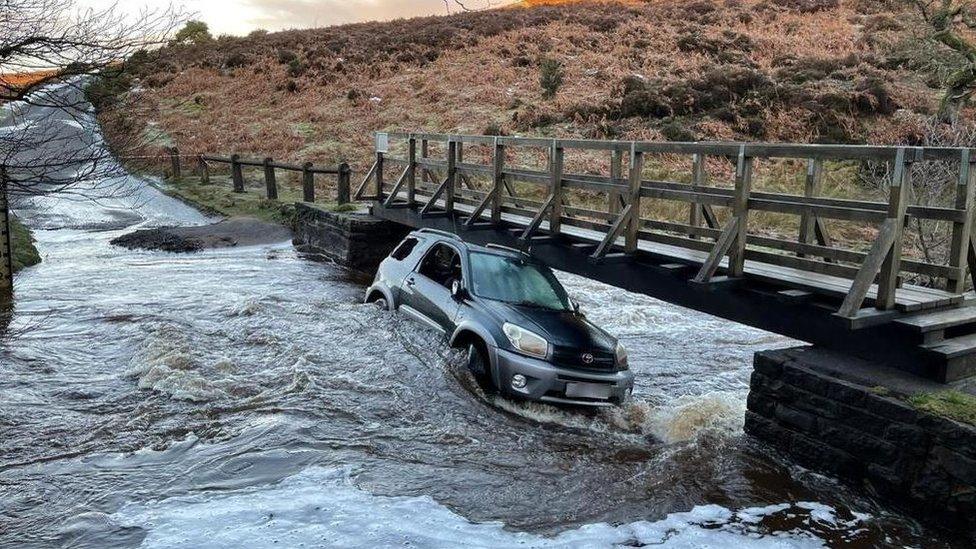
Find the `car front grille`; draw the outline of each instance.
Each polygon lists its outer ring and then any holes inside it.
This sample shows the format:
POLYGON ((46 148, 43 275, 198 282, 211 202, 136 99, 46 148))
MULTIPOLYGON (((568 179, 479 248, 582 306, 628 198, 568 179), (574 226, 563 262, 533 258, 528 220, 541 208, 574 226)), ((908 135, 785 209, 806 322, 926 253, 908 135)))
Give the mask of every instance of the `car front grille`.
POLYGON ((615 354, 604 351, 591 351, 574 348, 556 347, 553 351, 553 361, 556 365, 568 368, 601 371, 616 371, 615 354), (584 354, 592 355, 593 361, 588 363, 584 361, 584 354))

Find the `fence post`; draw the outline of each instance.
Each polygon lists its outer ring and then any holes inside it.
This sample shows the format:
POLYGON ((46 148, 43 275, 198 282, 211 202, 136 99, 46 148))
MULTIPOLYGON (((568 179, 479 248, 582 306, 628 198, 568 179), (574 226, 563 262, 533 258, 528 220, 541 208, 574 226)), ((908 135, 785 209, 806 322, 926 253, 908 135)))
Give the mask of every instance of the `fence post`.
POLYGON ((270 200, 278 200, 278 193, 276 181, 276 176, 274 160, 269 157, 264 159, 264 174, 266 186, 267 198, 270 200))
POLYGON ((448 136, 447 177, 447 185, 445 191, 445 209, 450 215, 454 210, 454 206, 456 179, 457 147, 458 143, 448 136))
POLYGON ((971 236, 973 219, 974 189, 976 189, 976 157, 973 157, 971 149, 962 149, 960 158, 959 177, 955 197, 955 208, 963 212, 965 216, 963 222, 953 222, 949 266, 955 270, 954 275, 946 281, 946 290, 956 293, 963 293, 965 289, 969 244, 971 236))
POLYGON ((411 134, 408 141, 408 160, 407 189, 407 204, 412 207, 416 201, 416 169, 417 165, 416 158, 417 151, 416 142, 416 138, 411 134))
POLYGON ((741 145, 739 151, 736 172, 734 201, 733 206, 733 214, 738 220, 735 239, 729 254, 729 267, 728 271, 730 277, 739 277, 743 276, 748 228, 748 202, 751 189, 753 166, 753 158, 746 155, 745 145, 741 145))
POLYGON ((497 225, 501 220, 501 212, 503 193, 504 177, 505 149, 504 145, 500 144, 498 136, 494 137, 493 156, 493 191, 491 215, 491 223, 497 225))
POLYGON ((240 163, 240 155, 235 154, 231 156, 231 164, 233 187, 233 192, 238 193, 245 193, 244 181, 241 164, 240 163))
POLYGON ((171 164, 172 174, 173 179, 182 179, 181 166, 181 162, 179 153, 179 149, 176 147, 172 147, 168 149, 170 157, 171 164))
POLYGON ((307 162, 302 165, 303 195, 303 202, 315 203, 314 172, 312 171, 313 165, 311 162, 307 162))
POLYGON ((198 158, 199 167, 201 180, 201 184, 206 185, 210 185, 209 165, 204 158, 202 154, 198 158))
POLYGON ((631 254, 636 252, 638 247, 638 236, 640 228, 640 196, 644 159, 643 152, 636 150, 636 142, 631 142, 631 155, 629 179, 629 191, 628 204, 631 208, 630 216, 625 236, 625 252, 631 254))
POLYGON ((914 155, 917 150, 913 150, 911 155, 905 148, 899 148, 896 155, 895 168, 891 183, 887 217, 895 221, 893 243, 886 256, 879 272, 876 308, 880 310, 889 310, 895 307, 896 300, 896 291, 900 270, 905 220, 912 180, 912 165, 915 159, 914 155))
POLYGON ((12 226, 11 215, 9 210, 8 177, 5 167, 0 166, 0 298, 12 296, 13 290, 13 269, 12 226))
MULTIPOLYGON (((613 150, 611 154, 611 168, 610 172, 612 184, 616 184, 618 180, 622 179, 623 175, 622 162, 623 152, 619 150, 613 150)), ((613 215, 619 215, 621 208, 620 202, 622 194, 619 190, 614 189, 609 192, 608 199, 608 212, 613 215)))
POLYGON ((551 191, 553 196, 549 226, 550 233, 553 235, 559 234, 561 227, 561 220, 563 213, 563 195, 562 182, 564 163, 564 150, 557 140, 553 140, 551 149, 549 155, 549 168, 551 179, 551 191))
MULTIPOLYGON (((805 185, 805 197, 811 198, 819 195, 822 183, 823 165, 823 160, 819 159, 809 159, 808 161, 805 185)), ((819 220, 808 211, 804 211, 801 215, 799 238, 800 243, 805 244, 812 244, 816 243, 816 224, 819 220)), ((797 257, 805 257, 806 254, 798 253, 797 257)))
POLYGON ((342 163, 339 167, 339 171, 337 185, 337 204, 341 205, 350 203, 350 193, 351 169, 348 163, 342 163))
MULTIPOLYGON (((692 191, 698 191, 704 186, 706 177, 705 170, 704 159, 701 154, 697 153, 693 155, 692 191)), ((697 201, 692 201, 689 205, 690 210, 689 217, 689 224, 694 227, 700 227, 702 224, 702 205, 697 201)), ((689 237, 697 239, 697 235, 689 233, 689 237)))

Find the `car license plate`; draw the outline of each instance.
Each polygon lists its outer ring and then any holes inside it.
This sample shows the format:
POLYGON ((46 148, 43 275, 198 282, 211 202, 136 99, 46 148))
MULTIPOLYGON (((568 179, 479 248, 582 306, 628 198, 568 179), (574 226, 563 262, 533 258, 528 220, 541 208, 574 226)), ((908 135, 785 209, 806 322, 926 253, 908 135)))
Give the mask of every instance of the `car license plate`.
POLYGON ((600 399, 608 399, 611 395, 611 387, 605 384, 583 383, 567 383, 565 393, 567 397, 589 398, 600 399))

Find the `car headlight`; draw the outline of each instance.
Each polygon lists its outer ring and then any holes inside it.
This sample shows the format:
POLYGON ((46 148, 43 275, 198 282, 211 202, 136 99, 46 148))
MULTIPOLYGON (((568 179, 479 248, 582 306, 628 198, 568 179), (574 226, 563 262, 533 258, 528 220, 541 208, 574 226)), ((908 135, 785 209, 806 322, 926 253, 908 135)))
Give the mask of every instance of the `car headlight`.
POLYGON ((545 358, 548 354, 549 344, 546 339, 530 331, 513 324, 505 323, 503 326, 503 331, 515 349, 525 354, 541 358, 545 358))
POLYGON ((616 363, 621 369, 626 369, 628 366, 628 355, 626 349, 618 340, 615 351, 616 363))

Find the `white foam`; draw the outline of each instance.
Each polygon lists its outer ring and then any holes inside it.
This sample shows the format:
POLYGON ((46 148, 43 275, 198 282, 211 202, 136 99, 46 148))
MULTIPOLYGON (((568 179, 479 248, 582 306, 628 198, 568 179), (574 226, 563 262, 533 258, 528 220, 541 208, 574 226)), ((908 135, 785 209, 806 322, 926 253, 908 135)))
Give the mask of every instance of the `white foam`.
POLYGON ((352 486, 347 470, 310 468, 275 485, 172 498, 144 504, 127 504, 111 517, 114 523, 126 527, 139 527, 148 531, 142 547, 192 548, 243 547, 331 547, 364 548, 403 546, 432 548, 477 547, 506 548, 510 547, 585 548, 644 545, 655 545, 675 548, 727 547, 762 548, 824 547, 822 540, 802 532, 767 532, 755 523, 764 513, 785 509, 781 506, 733 511, 717 505, 701 505, 688 512, 671 514, 657 522, 641 521, 622 525, 590 524, 549 537, 506 530, 501 523, 472 523, 427 497, 376 497, 352 486))

